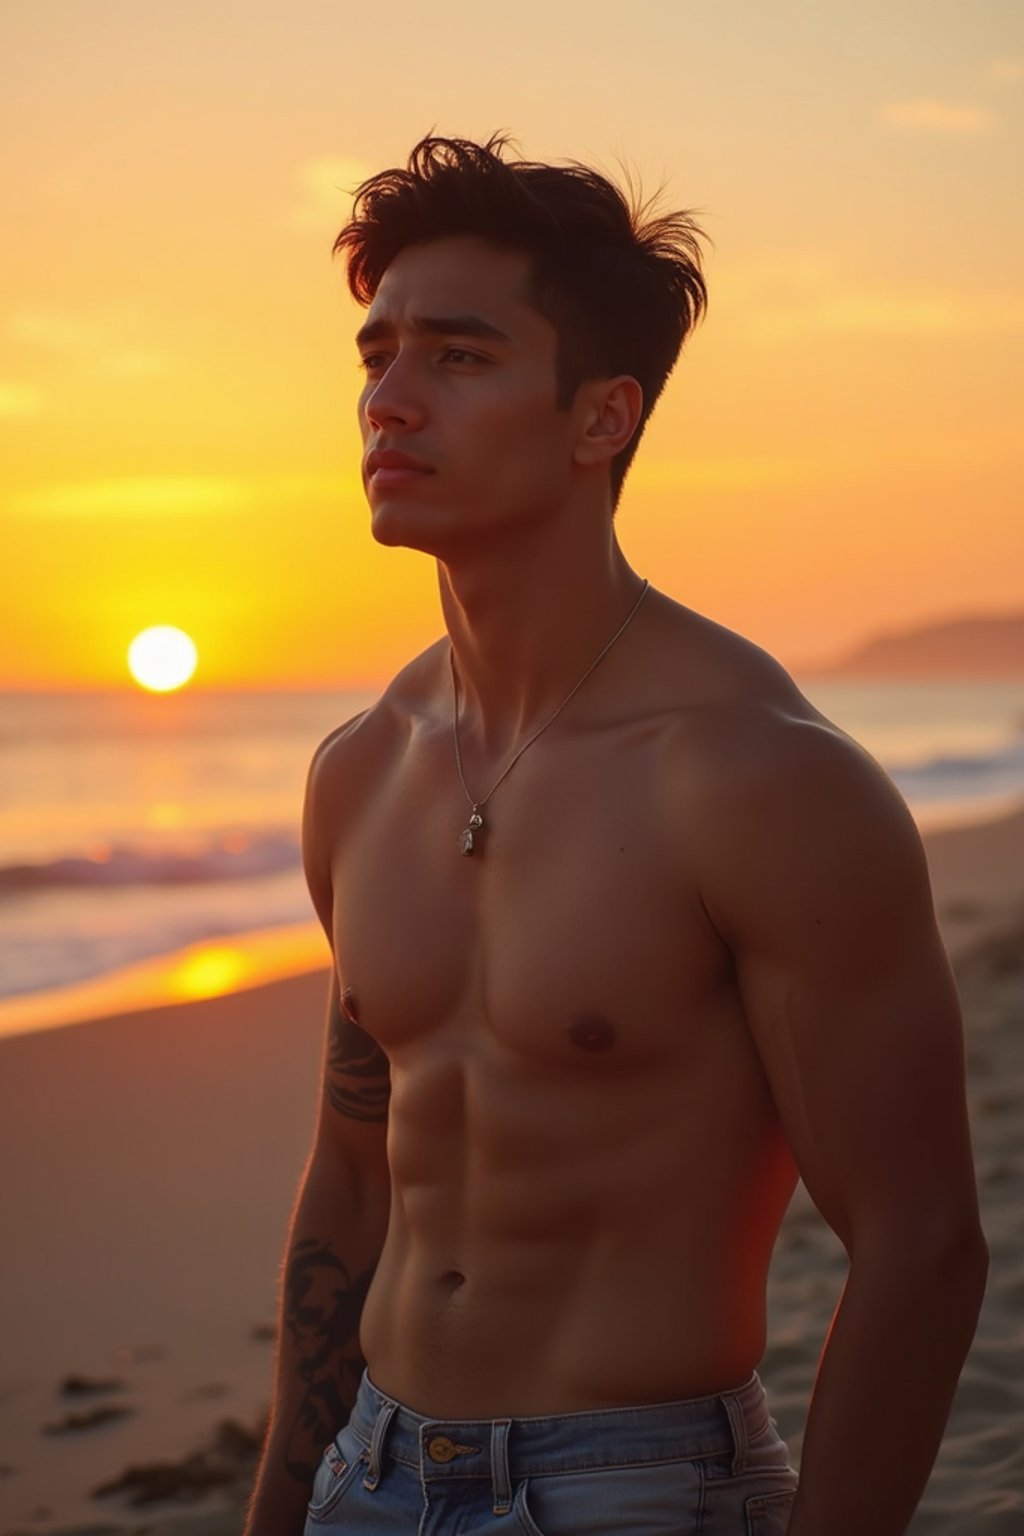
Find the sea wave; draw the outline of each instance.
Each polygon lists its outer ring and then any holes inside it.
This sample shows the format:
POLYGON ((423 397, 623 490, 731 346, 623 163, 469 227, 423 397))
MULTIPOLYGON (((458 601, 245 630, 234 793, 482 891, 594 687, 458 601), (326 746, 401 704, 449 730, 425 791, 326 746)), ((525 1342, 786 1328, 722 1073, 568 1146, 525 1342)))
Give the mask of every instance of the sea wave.
POLYGON ((938 753, 920 762, 885 765, 890 776, 911 803, 991 794, 1024 793, 1024 731, 1010 737, 990 750, 976 753, 938 753))
POLYGON ((0 864, 0 899, 31 892, 100 887, 203 885, 214 882, 247 880, 292 870, 301 865, 301 849, 294 831, 273 829, 250 833, 226 832, 191 837, 185 845, 97 842, 88 848, 40 862, 0 864))

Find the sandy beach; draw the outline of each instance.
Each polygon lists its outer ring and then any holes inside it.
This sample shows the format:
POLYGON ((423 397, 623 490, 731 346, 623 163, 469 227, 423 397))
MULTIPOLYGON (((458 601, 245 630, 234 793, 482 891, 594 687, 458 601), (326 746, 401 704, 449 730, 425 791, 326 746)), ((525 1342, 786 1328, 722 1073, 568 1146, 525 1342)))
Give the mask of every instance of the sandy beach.
MULTIPOLYGON (((0 1534, 237 1536, 270 1392, 277 1273, 289 1214, 312 1131, 327 984, 325 969, 207 1001, 154 1009, 0 1040, 0 1147, 5 1254, 0 1284, 0 1534)), ((938 915, 957 973, 965 1014, 971 1112, 985 1224, 992 1255, 989 1292, 938 1464, 912 1530, 915 1536, 1010 1536, 1024 1529, 1024 1061, 1024 809, 998 822, 926 835, 938 915)), ((790 1209, 771 1275, 771 1345, 759 1370, 795 1460, 819 1349, 845 1273, 842 1250, 800 1188, 790 1209)))

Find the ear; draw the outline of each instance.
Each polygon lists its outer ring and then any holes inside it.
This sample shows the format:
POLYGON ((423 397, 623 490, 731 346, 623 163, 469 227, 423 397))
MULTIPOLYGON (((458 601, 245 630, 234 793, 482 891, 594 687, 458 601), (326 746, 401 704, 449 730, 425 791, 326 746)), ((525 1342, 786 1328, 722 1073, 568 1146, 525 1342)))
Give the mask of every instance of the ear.
POLYGON ((582 387, 587 396, 581 412, 580 435, 574 449, 574 462, 588 466, 599 466, 610 462, 629 442, 637 429, 643 409, 643 391, 638 381, 630 375, 621 375, 613 379, 589 382, 582 387))

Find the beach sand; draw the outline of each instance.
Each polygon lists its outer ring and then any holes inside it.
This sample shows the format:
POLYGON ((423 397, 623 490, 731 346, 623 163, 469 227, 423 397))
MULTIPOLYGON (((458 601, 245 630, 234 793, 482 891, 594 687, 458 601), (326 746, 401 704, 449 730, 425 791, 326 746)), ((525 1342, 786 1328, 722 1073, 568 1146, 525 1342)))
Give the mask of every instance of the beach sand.
MULTIPOLYGON (((0 1534, 237 1536, 253 1475, 255 1447, 269 1402, 277 1277, 290 1211, 312 1134, 328 977, 320 970, 211 1000, 139 1012, 0 1040, 0 1194, 4 1257, 0 1280, 0 1534), (177 1467, 178 1497, 133 1505, 129 1491, 91 1496, 130 1468, 158 1462, 177 1467), (105 1413, 102 1421, 74 1429, 66 1421, 105 1413)), ((925 835, 937 909, 964 1003, 971 1112, 985 1225, 992 1253, 989 1292, 939 1460, 912 1531, 917 1536, 1019 1536, 1024 1526, 1024 844, 1024 809, 996 823, 925 835)), ((800 1186, 787 1216, 770 1283, 770 1347, 759 1369, 795 1461, 814 1370, 844 1275, 843 1252, 800 1186)))

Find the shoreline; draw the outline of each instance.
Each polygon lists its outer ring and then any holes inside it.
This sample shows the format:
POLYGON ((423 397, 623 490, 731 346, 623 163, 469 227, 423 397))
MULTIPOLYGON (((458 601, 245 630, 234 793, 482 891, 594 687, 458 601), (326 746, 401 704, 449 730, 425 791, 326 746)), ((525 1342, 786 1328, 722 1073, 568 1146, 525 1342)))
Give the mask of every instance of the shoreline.
POLYGON ((307 923, 245 931, 202 940, 81 982, 0 999, 0 1041, 28 1033, 61 1029, 129 1013, 189 1005, 221 996, 233 995, 331 966, 331 952, 319 921, 314 918, 307 923))

